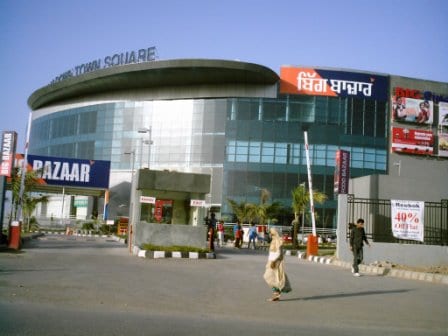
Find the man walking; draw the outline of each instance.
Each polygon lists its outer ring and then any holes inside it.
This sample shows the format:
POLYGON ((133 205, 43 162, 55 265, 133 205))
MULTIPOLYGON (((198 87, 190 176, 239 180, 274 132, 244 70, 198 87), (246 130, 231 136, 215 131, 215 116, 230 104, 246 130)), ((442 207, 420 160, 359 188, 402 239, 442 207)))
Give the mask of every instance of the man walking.
POLYGON ((367 239, 364 228, 364 220, 361 218, 357 220, 356 225, 351 225, 350 234, 350 249, 353 254, 353 261, 352 272, 356 277, 360 277, 359 269, 359 265, 363 260, 363 241, 370 247, 370 245, 367 239))

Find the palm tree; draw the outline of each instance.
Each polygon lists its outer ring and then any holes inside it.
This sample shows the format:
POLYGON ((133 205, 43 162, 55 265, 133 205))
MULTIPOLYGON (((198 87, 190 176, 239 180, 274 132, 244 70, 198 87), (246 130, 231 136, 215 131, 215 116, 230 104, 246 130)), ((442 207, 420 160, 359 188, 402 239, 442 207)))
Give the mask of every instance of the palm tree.
POLYGON ((271 193, 266 189, 261 189, 260 196, 260 203, 257 207, 256 210, 256 214, 259 220, 259 225, 264 225, 267 219, 271 219, 278 213, 282 206, 279 202, 274 202, 271 204, 267 203, 271 195, 271 193))
MULTIPOLYGON (((298 186, 291 192, 292 196, 292 208, 294 212, 293 229, 293 245, 297 248, 297 239, 299 219, 300 214, 304 215, 310 200, 308 191, 307 193, 304 183, 298 186)), ((313 190, 313 201, 316 203, 324 203, 327 198, 325 194, 316 190, 313 190)))
POLYGON ((256 204, 250 203, 245 203, 244 209, 245 211, 245 217, 250 225, 251 224, 252 224, 257 217, 258 215, 257 211, 258 207, 256 204))
POLYGON ((24 196, 22 202, 22 208, 23 216, 24 216, 27 229, 27 231, 30 231, 31 227, 31 216, 33 212, 36 208, 39 203, 47 203, 48 201, 48 196, 44 195, 40 195, 37 197, 32 197, 31 194, 24 194, 24 196))
POLYGON ((31 213, 34 211, 38 203, 44 203, 48 202, 48 197, 40 195, 39 197, 33 197, 32 192, 38 183, 38 179, 39 171, 28 171, 25 173, 24 188, 22 198, 20 201, 21 177, 20 170, 16 167, 13 172, 11 178, 11 184, 12 198, 11 202, 13 211, 13 218, 17 217, 18 208, 20 204, 22 207, 23 216, 27 219, 28 229, 29 229, 31 213))
POLYGON ((271 195, 268 189, 264 188, 260 190, 260 203, 256 208, 256 214, 259 219, 259 223, 260 225, 264 225, 264 223, 268 216, 268 213, 267 213, 269 205, 267 203, 271 195))
POLYGON ((245 202, 241 202, 239 203, 231 199, 228 199, 228 202, 230 206, 232 209, 232 211, 240 222, 244 220, 244 206, 245 202))
POLYGON ((245 202, 241 202, 239 203, 231 199, 228 199, 229 204, 231 207, 233 212, 239 221, 242 223, 247 219, 250 224, 256 217, 256 205, 252 203, 245 202))

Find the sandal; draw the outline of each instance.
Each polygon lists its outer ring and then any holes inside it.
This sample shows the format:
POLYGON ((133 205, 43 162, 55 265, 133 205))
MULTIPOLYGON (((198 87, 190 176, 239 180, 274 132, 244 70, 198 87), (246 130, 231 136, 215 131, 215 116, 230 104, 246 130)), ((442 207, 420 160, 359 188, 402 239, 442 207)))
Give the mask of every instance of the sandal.
POLYGON ((272 297, 267 300, 272 302, 275 301, 279 301, 280 299, 280 295, 282 294, 278 293, 274 293, 272 297))

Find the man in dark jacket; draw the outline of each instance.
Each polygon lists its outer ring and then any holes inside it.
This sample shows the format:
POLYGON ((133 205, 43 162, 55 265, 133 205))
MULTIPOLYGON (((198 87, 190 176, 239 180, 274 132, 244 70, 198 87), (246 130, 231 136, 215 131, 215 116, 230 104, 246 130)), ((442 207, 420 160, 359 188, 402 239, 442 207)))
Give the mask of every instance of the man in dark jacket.
POLYGON ((214 251, 214 242, 216 227, 217 222, 216 218, 215 213, 212 212, 210 216, 210 219, 207 224, 208 228, 209 242, 209 247, 210 251, 214 251))
POLYGON ((361 218, 357 220, 356 225, 351 225, 350 234, 350 249, 353 254, 353 261, 352 272, 355 276, 360 277, 359 270, 359 265, 363 260, 363 241, 370 247, 370 245, 367 239, 364 228, 364 220, 361 218))

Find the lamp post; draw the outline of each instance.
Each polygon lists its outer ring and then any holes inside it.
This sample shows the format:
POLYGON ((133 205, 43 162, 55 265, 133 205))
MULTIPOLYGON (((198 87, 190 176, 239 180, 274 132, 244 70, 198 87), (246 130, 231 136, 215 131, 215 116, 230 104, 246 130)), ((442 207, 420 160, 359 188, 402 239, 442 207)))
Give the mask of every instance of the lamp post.
POLYGON ((134 168, 135 164, 135 150, 130 151, 126 152, 125 152, 122 154, 127 155, 132 155, 131 160, 132 160, 131 163, 131 174, 132 174, 131 176, 133 177, 135 166, 134 168))
POLYGON ((140 158, 140 162, 142 162, 143 148, 143 143, 147 144, 148 146, 148 165, 147 167, 149 170, 150 166, 150 159, 152 140, 152 130, 151 126, 147 128, 140 128, 138 129, 138 133, 146 133, 148 134, 148 138, 147 140, 143 140, 142 138, 141 149, 140 158))
POLYGON ((135 177, 134 179, 135 171, 134 173, 135 167, 135 151, 134 149, 131 151, 125 152, 122 154, 128 155, 132 155, 131 160, 131 178, 130 199, 129 213, 128 230, 128 242, 129 252, 132 252, 133 228, 133 217, 134 210, 133 212, 134 202, 134 185, 135 177))
POLYGON ((133 196, 133 189, 132 191, 134 184, 135 166, 135 150, 131 150, 133 151, 124 152, 123 154, 127 155, 131 155, 131 186, 130 199, 129 216, 131 220, 132 214, 133 196))
POLYGON ((398 168, 398 175, 400 178, 401 174, 401 160, 398 161, 393 163, 393 166, 397 166, 398 168))

